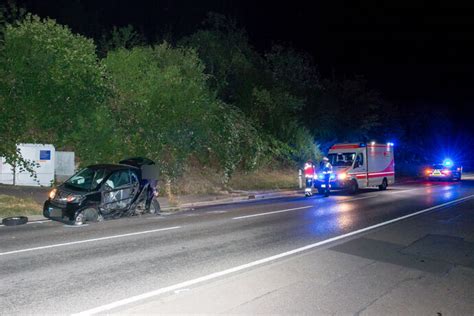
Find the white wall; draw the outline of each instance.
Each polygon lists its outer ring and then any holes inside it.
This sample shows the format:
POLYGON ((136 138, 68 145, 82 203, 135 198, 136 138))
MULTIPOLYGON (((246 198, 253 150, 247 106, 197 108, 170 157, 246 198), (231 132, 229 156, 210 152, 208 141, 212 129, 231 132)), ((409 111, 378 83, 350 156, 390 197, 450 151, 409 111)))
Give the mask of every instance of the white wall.
MULTIPOLYGON (((54 179, 55 153, 55 149, 53 145, 47 144, 19 144, 18 147, 22 156, 26 160, 31 161, 37 164, 37 167, 33 168, 36 171, 37 177, 36 181, 27 171, 21 171, 17 168, 15 176, 15 185, 40 186, 50 186, 54 179)), ((9 184, 13 184, 13 173, 11 165, 5 163, 3 157, 0 162, 0 183, 9 184)))

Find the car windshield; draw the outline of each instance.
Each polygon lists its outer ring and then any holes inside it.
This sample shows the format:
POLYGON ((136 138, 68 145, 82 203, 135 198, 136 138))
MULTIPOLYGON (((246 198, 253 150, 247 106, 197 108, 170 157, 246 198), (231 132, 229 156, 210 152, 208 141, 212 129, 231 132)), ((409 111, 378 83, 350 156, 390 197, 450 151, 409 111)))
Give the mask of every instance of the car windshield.
POLYGON ((109 171, 103 168, 96 169, 92 168, 87 168, 80 171, 65 182, 65 184, 73 189, 84 191, 96 190, 104 178, 108 175, 109 171))
POLYGON ((328 155, 329 162, 330 162, 332 166, 352 166, 353 162, 355 158, 355 153, 334 153, 328 155))
POLYGON ((449 168, 441 164, 435 164, 434 166, 433 164, 433 169, 449 169, 449 168))

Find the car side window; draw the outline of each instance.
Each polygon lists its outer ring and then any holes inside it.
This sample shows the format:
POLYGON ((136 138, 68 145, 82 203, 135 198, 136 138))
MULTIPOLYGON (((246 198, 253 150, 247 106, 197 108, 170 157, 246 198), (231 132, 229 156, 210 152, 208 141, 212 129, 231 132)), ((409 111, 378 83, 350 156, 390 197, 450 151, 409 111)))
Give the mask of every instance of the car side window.
POLYGON ((356 158, 354 167, 360 167, 364 165, 364 161, 363 154, 359 153, 356 158))
POLYGON ((134 171, 130 171, 131 183, 133 185, 135 185, 139 183, 138 177, 134 171))
POLYGON ((130 175, 128 170, 120 170, 122 171, 117 171, 112 174, 106 182, 107 186, 113 189, 121 187, 130 185, 130 175))

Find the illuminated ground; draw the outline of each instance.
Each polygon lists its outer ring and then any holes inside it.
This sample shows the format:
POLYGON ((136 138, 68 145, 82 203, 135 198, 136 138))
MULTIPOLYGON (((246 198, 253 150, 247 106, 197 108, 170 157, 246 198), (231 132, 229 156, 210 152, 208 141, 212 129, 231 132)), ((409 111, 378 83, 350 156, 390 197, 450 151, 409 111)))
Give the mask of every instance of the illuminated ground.
POLYGON ((75 313, 99 307, 98 312, 141 313, 306 313, 349 313, 366 312, 370 314, 444 313, 465 314, 474 309, 474 263, 473 259, 474 225, 474 200, 468 199, 414 217, 329 243, 325 240, 472 195, 474 191, 474 182, 467 180, 462 183, 415 183, 393 187, 384 192, 366 191, 355 196, 339 194, 326 198, 317 196, 307 199, 300 197, 278 199, 234 205, 209 207, 170 216, 134 218, 113 221, 76 228, 51 222, 14 227, 0 227, 0 291, 3 313, 75 313), (277 254, 283 254, 280 258, 270 259, 277 254), (311 249, 300 250, 309 244, 311 249))

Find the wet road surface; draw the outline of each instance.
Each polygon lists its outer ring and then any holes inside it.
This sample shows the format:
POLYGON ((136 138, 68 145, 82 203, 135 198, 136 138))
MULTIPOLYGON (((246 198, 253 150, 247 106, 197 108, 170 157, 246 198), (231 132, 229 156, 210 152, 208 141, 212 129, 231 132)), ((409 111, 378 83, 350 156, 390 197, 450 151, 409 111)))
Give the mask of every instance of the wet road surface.
MULTIPOLYGON (((199 208, 194 210, 166 216, 146 216, 94 223, 81 227, 70 227, 54 221, 13 227, 0 227, 0 297, 3 314, 46 313, 77 313, 191 280, 241 266, 369 227, 439 205, 469 197, 474 194, 474 181, 464 181, 460 183, 416 183, 394 186, 385 191, 370 190, 354 195, 339 193, 326 198, 317 195, 310 198, 294 197, 199 208)), ((219 278, 232 277, 230 273, 219 278)), ((250 266, 246 270, 251 270, 256 267, 250 266)), ((205 279, 201 282, 212 282, 205 279)))

